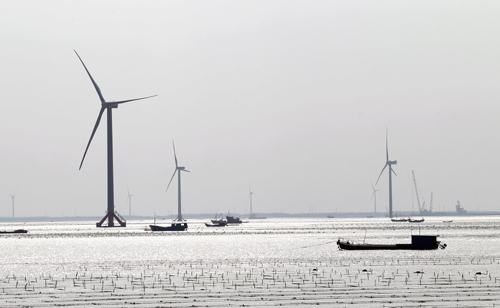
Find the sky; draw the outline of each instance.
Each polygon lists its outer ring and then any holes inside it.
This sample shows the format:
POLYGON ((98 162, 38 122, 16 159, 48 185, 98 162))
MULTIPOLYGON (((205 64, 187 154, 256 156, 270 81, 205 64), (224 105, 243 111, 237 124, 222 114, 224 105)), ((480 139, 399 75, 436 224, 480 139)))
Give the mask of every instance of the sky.
MULTIPOLYGON (((80 171, 79 166, 100 109, 100 100, 74 50, 78 52, 108 102, 158 94, 150 99, 126 103, 113 110, 115 208, 123 215, 129 215, 127 197, 132 194, 132 215, 164 215, 177 213, 177 181, 166 189, 175 167, 172 144, 174 140, 179 164, 191 172, 182 173, 182 213, 249 212, 249 190, 253 192, 254 213, 365 212, 374 211, 373 188, 386 161, 386 131, 390 160, 397 160, 393 182, 393 211, 419 210, 414 196, 413 169, 421 196, 428 206, 432 192, 434 211, 453 211, 458 200, 467 211, 498 211, 500 179, 500 35, 500 3, 496 1, 119 1, 3 1, 0 5, 0 86, 2 99, 0 117, 0 217, 12 217, 11 194, 15 194, 15 216, 104 216, 106 208, 106 117, 102 119, 80 171)), ((388 174, 386 169, 377 184, 377 212, 388 211, 388 174)))

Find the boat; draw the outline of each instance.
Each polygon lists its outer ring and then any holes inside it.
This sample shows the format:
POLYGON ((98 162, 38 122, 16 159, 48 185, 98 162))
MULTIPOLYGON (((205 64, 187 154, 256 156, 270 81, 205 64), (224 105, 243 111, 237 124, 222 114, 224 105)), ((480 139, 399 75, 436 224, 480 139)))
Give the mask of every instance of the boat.
POLYGON ((227 222, 224 221, 224 222, 217 223, 213 224, 215 223, 209 224, 211 223, 206 223, 204 224, 208 227, 223 227, 227 226, 227 222))
POLYGON ((238 217, 236 217, 228 215, 227 214, 226 219, 228 224, 236 224, 243 223, 243 221, 238 217))
POLYGON ((187 223, 175 223, 175 222, 170 225, 172 226, 166 226, 166 227, 155 225, 150 225, 151 231, 183 231, 187 230, 188 226, 187 223))
POLYGON ((391 218, 391 221, 394 222, 407 222, 410 220, 407 218, 391 218))
POLYGON ((0 234, 13 234, 28 233, 28 231, 23 229, 16 229, 18 230, 8 231, 0 231, 0 234))
POLYGON ((339 239, 337 242, 339 249, 344 250, 434 250, 439 248, 444 249, 446 245, 437 240, 437 235, 412 235, 412 240, 410 244, 371 244, 350 242, 349 240, 343 240, 339 239))
POLYGON ((420 223, 425 221, 425 220, 424 218, 418 219, 412 219, 410 216, 409 221, 411 223, 420 223))

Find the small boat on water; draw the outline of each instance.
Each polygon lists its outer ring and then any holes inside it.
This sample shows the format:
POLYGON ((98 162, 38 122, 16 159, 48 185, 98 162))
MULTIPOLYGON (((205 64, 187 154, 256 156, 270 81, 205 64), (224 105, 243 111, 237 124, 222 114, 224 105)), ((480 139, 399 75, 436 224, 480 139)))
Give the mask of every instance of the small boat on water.
POLYGON ((437 240, 437 235, 412 235, 412 240, 410 244, 371 244, 350 242, 349 240, 343 240, 339 239, 337 242, 339 249, 344 250, 434 250, 439 248, 444 249, 446 245, 437 240))
POLYGON ((407 222, 410 220, 407 218, 391 218, 391 221, 394 222, 407 222))
POLYGON ((188 224, 186 223, 177 223, 175 222, 170 225, 172 226, 166 226, 150 225, 151 231, 183 231, 187 230, 188 226, 188 224))
POLYGON ((207 223, 205 223, 205 226, 210 227, 223 227, 227 226, 227 222, 223 221, 225 222, 215 223, 211 223, 213 224, 207 223))
POLYGON ((425 221, 425 220, 424 218, 418 219, 412 219, 410 216, 409 221, 411 223, 420 223, 425 221))
POLYGON ((23 229, 16 229, 18 230, 8 231, 0 231, 0 234, 13 234, 28 233, 28 231, 23 229))

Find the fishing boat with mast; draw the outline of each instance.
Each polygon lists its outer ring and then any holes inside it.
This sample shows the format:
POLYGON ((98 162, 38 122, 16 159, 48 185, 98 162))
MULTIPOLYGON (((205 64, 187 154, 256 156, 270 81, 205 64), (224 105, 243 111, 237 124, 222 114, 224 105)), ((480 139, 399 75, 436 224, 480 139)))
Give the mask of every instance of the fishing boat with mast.
POLYGON ((172 222, 170 226, 161 226, 156 224, 156 215, 154 218, 154 223, 151 225, 149 225, 151 231, 185 231, 188 229, 188 225, 186 222, 182 222, 175 220, 172 222))

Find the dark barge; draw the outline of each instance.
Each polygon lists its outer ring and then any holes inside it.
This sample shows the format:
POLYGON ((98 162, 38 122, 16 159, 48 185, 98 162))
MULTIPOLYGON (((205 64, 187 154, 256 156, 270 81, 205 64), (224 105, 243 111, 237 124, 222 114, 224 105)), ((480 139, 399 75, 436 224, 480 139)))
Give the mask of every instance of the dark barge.
POLYGON ((8 231, 0 231, 0 234, 15 234, 24 233, 28 233, 28 231, 23 229, 16 229, 18 230, 8 231))
POLYGON ((154 225, 150 225, 151 231, 183 231, 187 230, 188 226, 187 223, 172 223, 171 226, 164 227, 162 226, 154 225))
POLYGON ((433 235, 412 235, 412 242, 409 244, 377 244, 355 243, 348 240, 338 240, 337 243, 339 249, 344 250, 434 250, 439 248, 444 249, 446 245, 437 240, 437 236, 433 235))

